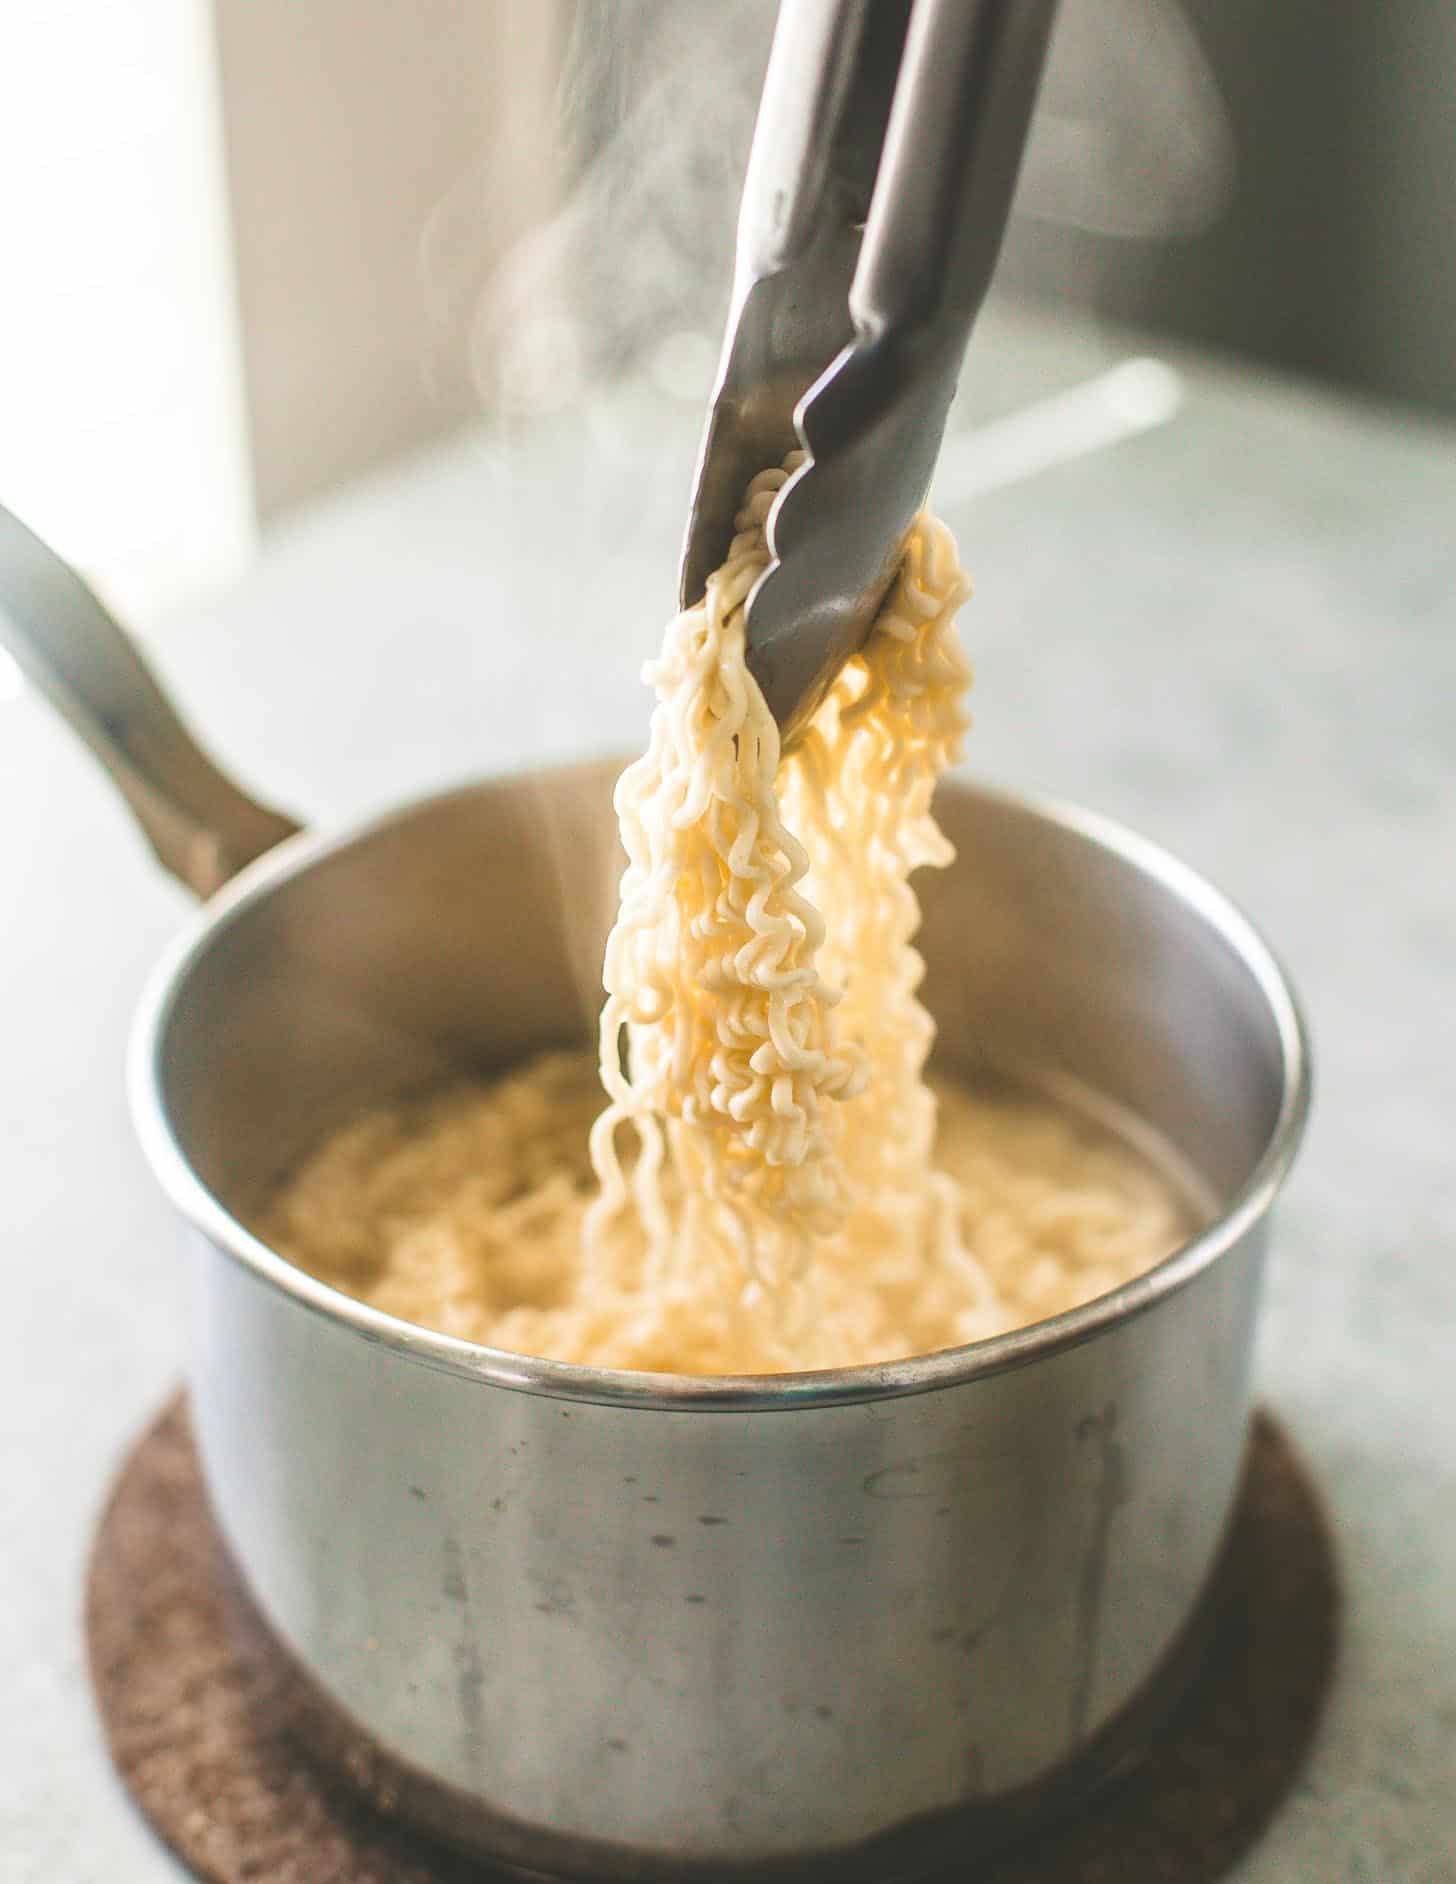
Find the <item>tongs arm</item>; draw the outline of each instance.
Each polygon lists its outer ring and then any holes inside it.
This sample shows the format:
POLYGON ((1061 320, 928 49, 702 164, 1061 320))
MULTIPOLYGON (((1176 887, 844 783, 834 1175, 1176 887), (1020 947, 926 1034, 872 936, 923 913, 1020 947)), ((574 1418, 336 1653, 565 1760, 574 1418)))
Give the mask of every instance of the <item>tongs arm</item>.
MULTIPOLYGON (((784 269, 816 239, 835 210, 830 197, 836 186, 859 198, 857 220, 863 222, 874 185, 881 137, 888 112, 897 59, 888 67, 877 128, 854 125, 863 96, 863 59, 873 0, 793 0, 780 10, 741 198, 737 238, 737 275, 742 285, 784 269)), ((899 16, 899 38, 902 42, 909 0, 892 0, 888 11, 899 16)))
POLYGON ((682 605, 696 601, 726 552, 746 485, 756 473, 779 462, 799 444, 793 415, 805 392, 854 335, 848 299, 874 186, 910 11, 910 0, 781 0, 740 206, 734 281, 724 348, 701 452, 680 573, 682 605))
POLYGON ((734 513, 749 479, 802 444, 810 456, 776 497, 766 525, 772 560, 747 601, 748 665, 789 745, 810 717, 845 660, 862 646, 904 550, 905 535, 927 494, 968 336, 989 283, 1004 232, 1055 10, 1055 0, 782 0, 745 190, 729 333, 700 459, 682 569, 681 601, 695 602, 730 543, 734 513))
POLYGON ((1056 0, 915 0, 849 305, 857 333, 869 338, 894 330, 908 339, 934 338, 964 345, 989 286, 1005 230, 1053 20, 1056 0))
MULTIPOLYGON (((828 453, 871 428, 884 401, 898 396, 908 375, 929 386, 948 372, 947 408, 970 334, 990 284, 1006 228, 1056 8, 1056 0, 915 0, 848 302, 855 337, 805 395, 796 423, 811 451, 828 453)), ((933 431, 916 506, 924 499, 943 427, 943 410, 933 431)))

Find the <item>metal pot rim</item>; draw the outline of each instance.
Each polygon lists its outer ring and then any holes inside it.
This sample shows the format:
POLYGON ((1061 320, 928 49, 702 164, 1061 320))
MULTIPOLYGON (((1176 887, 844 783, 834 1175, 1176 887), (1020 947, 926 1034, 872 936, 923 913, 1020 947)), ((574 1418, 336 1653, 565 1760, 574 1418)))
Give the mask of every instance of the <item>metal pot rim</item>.
POLYGON ((162 1097, 161 1044, 178 995, 194 964, 249 907, 320 861, 434 806, 473 795, 487 780, 476 780, 416 799, 334 834, 300 833, 253 863, 199 912, 165 952, 146 985, 131 1035, 127 1076, 132 1117, 145 1156, 172 1205, 204 1236, 263 1281, 317 1314, 413 1361, 497 1387, 556 1398, 664 1411, 744 1411, 779 1412, 892 1398, 946 1388, 1020 1366, 1082 1343, 1141 1314, 1182 1288, 1239 1242, 1268 1209, 1289 1171, 1304 1131, 1310 1100, 1310 1048, 1299 1004, 1279 961, 1256 927, 1230 899, 1176 857, 1118 822, 1059 799, 952 779, 942 788, 1027 812, 1111 851, 1175 896, 1234 949, 1267 1001, 1280 1042, 1282 1093, 1279 1115, 1266 1147, 1238 1195, 1201 1233, 1153 1269, 1088 1304, 1020 1330, 956 1348, 893 1362, 791 1374, 700 1377, 617 1370, 518 1355, 412 1325, 361 1302, 296 1268, 240 1224, 199 1178, 177 1140, 162 1097))

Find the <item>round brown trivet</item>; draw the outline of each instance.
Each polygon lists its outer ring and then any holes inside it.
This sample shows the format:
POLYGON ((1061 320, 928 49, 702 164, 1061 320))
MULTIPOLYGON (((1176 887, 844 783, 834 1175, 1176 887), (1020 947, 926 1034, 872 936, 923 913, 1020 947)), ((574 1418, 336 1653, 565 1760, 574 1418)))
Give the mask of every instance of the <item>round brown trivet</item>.
MULTIPOLYGON (((127 1460, 98 1529, 89 1575, 85 1623, 91 1676, 111 1755, 133 1798, 159 1834, 197 1876, 214 1884, 478 1884, 497 1874, 384 1820, 310 1765, 274 1717, 268 1669, 239 1649, 220 1590, 219 1554, 183 1398, 169 1404, 127 1460)), ((1208 1884, 1224 1875, 1266 1824, 1300 1767, 1318 1718, 1334 1658, 1338 1600, 1330 1536, 1317 1496, 1285 1437, 1267 1414, 1255 1418, 1238 1508, 1212 1600, 1210 1646, 1201 1675, 1141 1763, 1096 1800, 975 1874, 985 1884, 1208 1884)), ((961 1878, 963 1867, 949 1864, 935 1875, 961 1878)))

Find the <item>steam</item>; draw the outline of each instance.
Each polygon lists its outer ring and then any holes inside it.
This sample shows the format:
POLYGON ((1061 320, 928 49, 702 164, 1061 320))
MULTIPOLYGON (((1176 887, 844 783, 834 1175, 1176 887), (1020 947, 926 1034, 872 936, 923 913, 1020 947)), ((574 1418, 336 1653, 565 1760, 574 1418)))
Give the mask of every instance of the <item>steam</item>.
MULTIPOLYGON (((708 389, 728 293, 738 197, 776 9, 771 0, 577 0, 563 44, 549 54, 533 117, 518 108, 476 170, 441 205, 422 243, 421 262, 446 334, 458 334, 476 392, 488 410, 525 416, 565 408, 627 372, 645 373, 675 397, 701 401, 708 389), (532 193, 555 204, 505 244, 500 236, 530 208, 532 193), (484 268, 479 258, 487 247, 500 258, 484 268)), ((1233 153, 1228 125, 1209 66, 1178 0, 1064 0, 1015 210, 1025 220, 1147 241, 1188 234, 1218 217, 1233 190, 1233 153)))
POLYGON ((1114 237, 1154 239, 1191 234, 1216 220, 1230 202, 1235 181, 1232 135, 1214 77, 1187 16, 1173 0, 1063 0, 1017 197, 1017 212, 1029 218, 1114 237))
POLYGON ((1178 371, 1156 358, 1132 357, 1081 384, 1049 396, 972 429, 954 430, 947 437, 933 485, 932 507, 947 511, 978 497, 1027 480, 1064 463, 1105 450, 1170 421, 1183 405, 1184 387, 1178 371))
POLYGON ((667 0, 582 0, 563 51, 555 104, 563 159, 564 199, 556 215, 515 246, 497 269, 477 308, 470 335, 471 374, 486 404, 507 410, 547 410, 568 404, 588 387, 660 358, 663 379, 700 398, 707 388, 731 274, 736 209, 774 20, 772 0, 736 0, 732 7, 667 0))

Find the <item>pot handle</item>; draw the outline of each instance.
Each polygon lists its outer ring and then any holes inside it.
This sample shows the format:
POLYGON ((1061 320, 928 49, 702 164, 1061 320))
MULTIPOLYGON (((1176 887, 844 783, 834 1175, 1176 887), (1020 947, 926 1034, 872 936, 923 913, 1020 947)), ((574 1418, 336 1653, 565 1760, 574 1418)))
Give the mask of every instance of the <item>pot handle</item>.
POLYGON ((72 568, 7 510, 0 506, 0 640, 24 673, 92 750, 124 796, 158 859, 185 886, 205 899, 247 864, 301 828, 295 821, 257 803, 218 769, 195 741, 123 629, 72 568))

